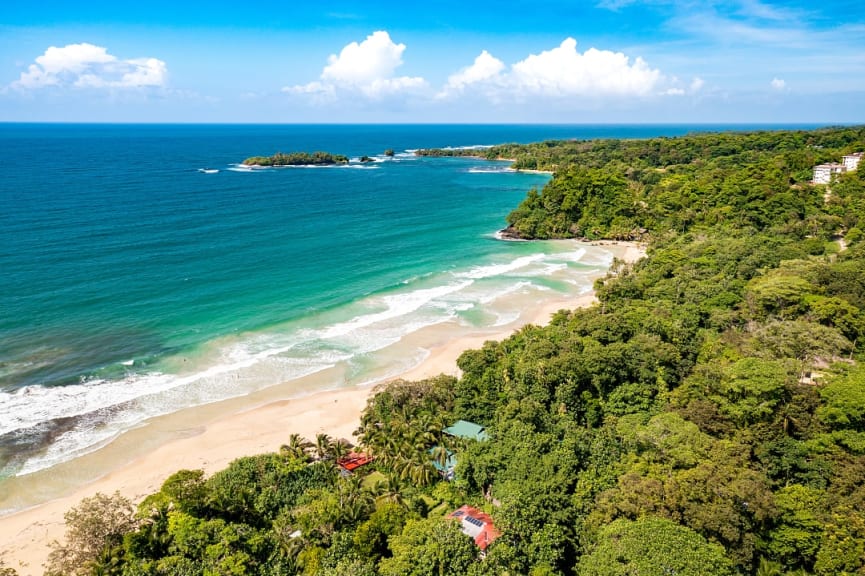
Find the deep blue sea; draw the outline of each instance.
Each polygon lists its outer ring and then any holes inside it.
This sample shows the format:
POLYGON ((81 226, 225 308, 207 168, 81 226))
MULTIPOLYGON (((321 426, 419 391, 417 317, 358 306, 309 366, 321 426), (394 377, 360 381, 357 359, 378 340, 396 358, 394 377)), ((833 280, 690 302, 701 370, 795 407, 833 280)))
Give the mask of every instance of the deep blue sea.
MULTIPOLYGON (((341 382, 323 382, 324 387, 363 384, 390 372, 376 354, 424 327, 450 321, 477 328, 508 324, 513 313, 495 303, 514 293, 578 293, 591 288, 586 275, 609 265, 607 256, 560 243, 524 243, 496 241, 495 233, 530 188, 543 186, 549 176, 508 171, 506 162, 415 157, 411 150, 424 147, 470 146, 570 138, 673 136, 696 130, 748 128, 744 126, 571 126, 55 125, 0 124, 0 158, 4 167, 0 188, 0 478, 30 473, 88 452, 148 418, 174 410, 239 395, 341 365, 341 382), (236 164, 249 156, 302 150, 373 156, 377 162, 343 167, 244 170, 236 164), (397 151, 392 160, 382 155, 387 148, 397 151)), ((419 349, 394 368, 403 369, 423 359, 419 349)))

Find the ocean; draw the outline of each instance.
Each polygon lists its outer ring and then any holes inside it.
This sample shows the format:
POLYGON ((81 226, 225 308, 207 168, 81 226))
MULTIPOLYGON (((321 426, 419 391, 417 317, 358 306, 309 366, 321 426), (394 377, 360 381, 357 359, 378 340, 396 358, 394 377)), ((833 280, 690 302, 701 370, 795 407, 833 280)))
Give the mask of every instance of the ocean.
POLYGON ((5 168, 0 188, 0 480, 34 474, 98 449, 118 436, 160 415, 241 395, 320 373, 315 389, 368 385, 387 379, 421 362, 429 349, 404 345, 412 335, 429 327, 449 323, 469 331, 503 327, 517 321, 524 303, 570 297, 591 291, 592 281, 610 265, 612 255, 604 249, 567 242, 506 242, 495 238, 507 215, 532 187, 542 187, 550 176, 509 171, 507 163, 461 158, 418 158, 411 153, 416 148, 470 146, 569 138, 674 136, 697 130, 749 128, 745 126, 674 126, 137 125, 0 124, 0 157, 5 168), (248 156, 320 149, 354 158, 348 166, 245 170, 237 164, 248 156), (356 161, 361 154, 375 158, 373 164, 356 161))

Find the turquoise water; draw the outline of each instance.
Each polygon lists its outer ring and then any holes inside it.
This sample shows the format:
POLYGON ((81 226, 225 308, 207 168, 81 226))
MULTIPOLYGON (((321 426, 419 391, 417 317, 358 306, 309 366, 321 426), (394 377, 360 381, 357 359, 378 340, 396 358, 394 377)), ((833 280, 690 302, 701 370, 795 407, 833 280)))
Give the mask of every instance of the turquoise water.
MULTIPOLYGON (((416 148, 526 142, 552 138, 637 137, 681 134, 698 128, 685 126, 244 126, 22 125, 0 125, 0 156, 5 166, 0 201, 0 477, 33 472, 90 451, 117 434, 153 416, 270 386, 343 364, 344 382, 323 383, 328 386, 367 383, 376 366, 376 354, 422 328, 449 321, 479 327, 506 325, 513 314, 494 303, 516 293, 579 293, 590 288, 587 274, 608 266, 608 256, 554 243, 499 242, 493 235, 530 187, 543 185, 548 176, 508 172, 506 163, 461 159, 416 158, 410 151, 416 148), (244 170, 235 165, 247 156, 300 150, 376 156, 377 163, 344 167, 244 170), (387 147, 398 151, 393 160, 380 156, 387 147)), ((421 360, 424 350, 417 350, 401 368, 421 360)))

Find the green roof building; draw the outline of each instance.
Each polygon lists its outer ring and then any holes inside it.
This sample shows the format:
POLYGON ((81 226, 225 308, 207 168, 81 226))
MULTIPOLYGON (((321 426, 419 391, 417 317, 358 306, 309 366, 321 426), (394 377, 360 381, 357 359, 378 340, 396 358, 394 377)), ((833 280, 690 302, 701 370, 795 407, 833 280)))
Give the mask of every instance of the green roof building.
POLYGON ((468 421, 463 420, 459 420, 452 425, 446 428, 442 431, 450 435, 462 438, 468 438, 480 441, 485 441, 489 439, 484 427, 468 421))
POLYGON ((446 454, 447 456, 444 464, 435 458, 438 446, 435 446, 427 451, 433 458, 432 462, 433 466, 439 473, 443 477, 448 480, 452 480, 454 476, 454 470, 457 462, 456 457, 452 451, 446 449, 446 454))

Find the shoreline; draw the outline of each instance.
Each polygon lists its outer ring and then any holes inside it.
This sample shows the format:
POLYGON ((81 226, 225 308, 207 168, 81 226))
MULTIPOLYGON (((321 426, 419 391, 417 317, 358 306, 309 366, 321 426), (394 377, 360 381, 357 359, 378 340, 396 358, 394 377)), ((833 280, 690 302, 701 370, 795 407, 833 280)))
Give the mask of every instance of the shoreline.
MULTIPOLYGON (((579 295, 550 299, 542 303, 521 301, 521 318, 504 326, 454 335, 456 328, 450 323, 432 326, 423 334, 427 355, 419 363, 383 377, 373 384, 322 391, 297 386, 279 385, 250 395, 187 409, 148 421, 146 425, 122 434, 100 450, 59 466, 42 476, 56 494, 35 505, 0 517, 0 558, 22 576, 41 575, 53 540, 61 540, 65 532, 64 513, 85 498, 99 492, 110 494, 117 491, 136 502, 159 489, 166 478, 180 469, 203 469, 209 476, 241 456, 277 451, 293 432, 311 439, 323 431, 332 437, 352 439, 366 402, 378 383, 398 379, 417 380, 443 374, 458 376, 457 358, 466 350, 480 348, 487 340, 503 340, 525 324, 546 325, 557 311, 590 306, 595 300, 594 291, 579 295), (99 463, 102 467, 90 467, 88 463, 99 463)), ((604 244, 616 258, 631 263, 645 256, 645 246, 639 243, 610 241, 604 244)), ((315 374, 302 379, 310 383, 321 377, 315 374)))

